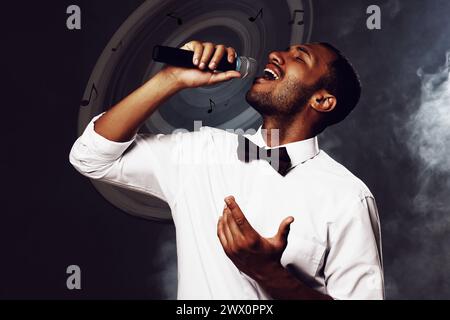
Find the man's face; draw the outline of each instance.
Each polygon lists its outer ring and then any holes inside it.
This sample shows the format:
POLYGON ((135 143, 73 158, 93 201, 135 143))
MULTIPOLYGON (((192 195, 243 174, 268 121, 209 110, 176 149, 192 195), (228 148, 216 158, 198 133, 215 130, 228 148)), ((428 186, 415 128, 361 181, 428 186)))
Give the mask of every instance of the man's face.
POLYGON ((327 64, 335 58, 335 54, 325 47, 319 44, 304 44, 302 45, 295 45, 290 47, 284 51, 278 51, 270 53, 268 63, 265 69, 264 76, 256 79, 253 85, 247 94, 246 98, 248 103, 263 115, 273 115, 286 116, 296 114, 306 105, 308 101, 318 88, 315 87, 317 82, 328 70, 327 64))

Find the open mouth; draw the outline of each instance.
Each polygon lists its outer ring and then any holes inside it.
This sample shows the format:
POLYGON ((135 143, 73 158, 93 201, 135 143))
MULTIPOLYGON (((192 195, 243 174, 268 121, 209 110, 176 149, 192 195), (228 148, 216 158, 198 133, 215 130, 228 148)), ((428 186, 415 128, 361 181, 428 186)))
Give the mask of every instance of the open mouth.
POLYGON ((281 73, 276 66, 270 64, 264 69, 264 73, 262 77, 257 78, 255 82, 259 82, 272 81, 276 81, 281 79, 281 73))
POLYGON ((278 80, 281 78, 272 70, 267 68, 264 70, 264 74, 263 78, 270 81, 278 80))

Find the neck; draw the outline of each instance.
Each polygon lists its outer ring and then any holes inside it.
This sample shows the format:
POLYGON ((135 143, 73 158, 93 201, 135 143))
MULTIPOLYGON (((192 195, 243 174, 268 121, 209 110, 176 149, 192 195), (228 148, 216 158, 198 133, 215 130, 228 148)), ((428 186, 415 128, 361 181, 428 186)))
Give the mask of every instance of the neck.
POLYGON ((280 145, 284 145, 290 143, 306 140, 312 138, 316 135, 312 129, 302 117, 291 119, 282 119, 274 117, 264 117, 262 129, 266 130, 267 134, 267 137, 264 137, 266 141, 267 146, 272 147, 276 147, 280 145))

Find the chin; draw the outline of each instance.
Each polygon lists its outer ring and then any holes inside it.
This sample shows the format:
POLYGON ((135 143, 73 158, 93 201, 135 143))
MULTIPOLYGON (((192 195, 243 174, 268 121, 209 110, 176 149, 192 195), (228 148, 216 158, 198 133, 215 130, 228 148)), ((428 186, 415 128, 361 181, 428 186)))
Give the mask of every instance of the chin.
POLYGON ((255 109, 259 113, 263 116, 276 114, 278 112, 271 102, 270 92, 262 92, 254 88, 254 86, 246 93, 246 99, 247 103, 255 109))
POLYGON ((266 99, 270 98, 276 89, 276 86, 270 83, 259 83, 255 81, 249 90, 247 94, 247 96, 251 96, 258 100, 262 97, 266 99), (257 97, 259 96, 260 98, 257 97))

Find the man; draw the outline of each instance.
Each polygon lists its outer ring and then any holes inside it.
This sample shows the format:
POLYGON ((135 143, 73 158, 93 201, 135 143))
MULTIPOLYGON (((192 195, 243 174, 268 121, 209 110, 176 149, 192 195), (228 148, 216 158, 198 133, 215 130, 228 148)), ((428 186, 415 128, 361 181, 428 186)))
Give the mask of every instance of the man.
POLYGON ((213 72, 224 54, 231 63, 235 58, 235 50, 221 45, 191 41, 182 48, 194 51, 194 63, 199 69, 186 69, 168 66, 141 87, 108 111, 94 117, 71 151, 70 162, 85 176, 156 196, 166 201, 170 206, 176 228, 178 256, 178 299, 384 299, 381 245, 378 216, 374 198, 366 186, 318 147, 317 135, 331 125, 342 121, 357 104, 360 94, 359 79, 349 63, 332 45, 318 43, 293 46, 283 51, 271 53, 264 77, 258 78, 247 95, 247 101, 263 116, 264 124, 256 134, 243 137, 230 132, 204 127, 198 132, 165 135, 137 134, 139 127, 166 99, 183 89, 216 84, 241 76, 237 71, 221 73, 213 72), (278 154, 278 159, 267 159, 271 152, 278 154))

